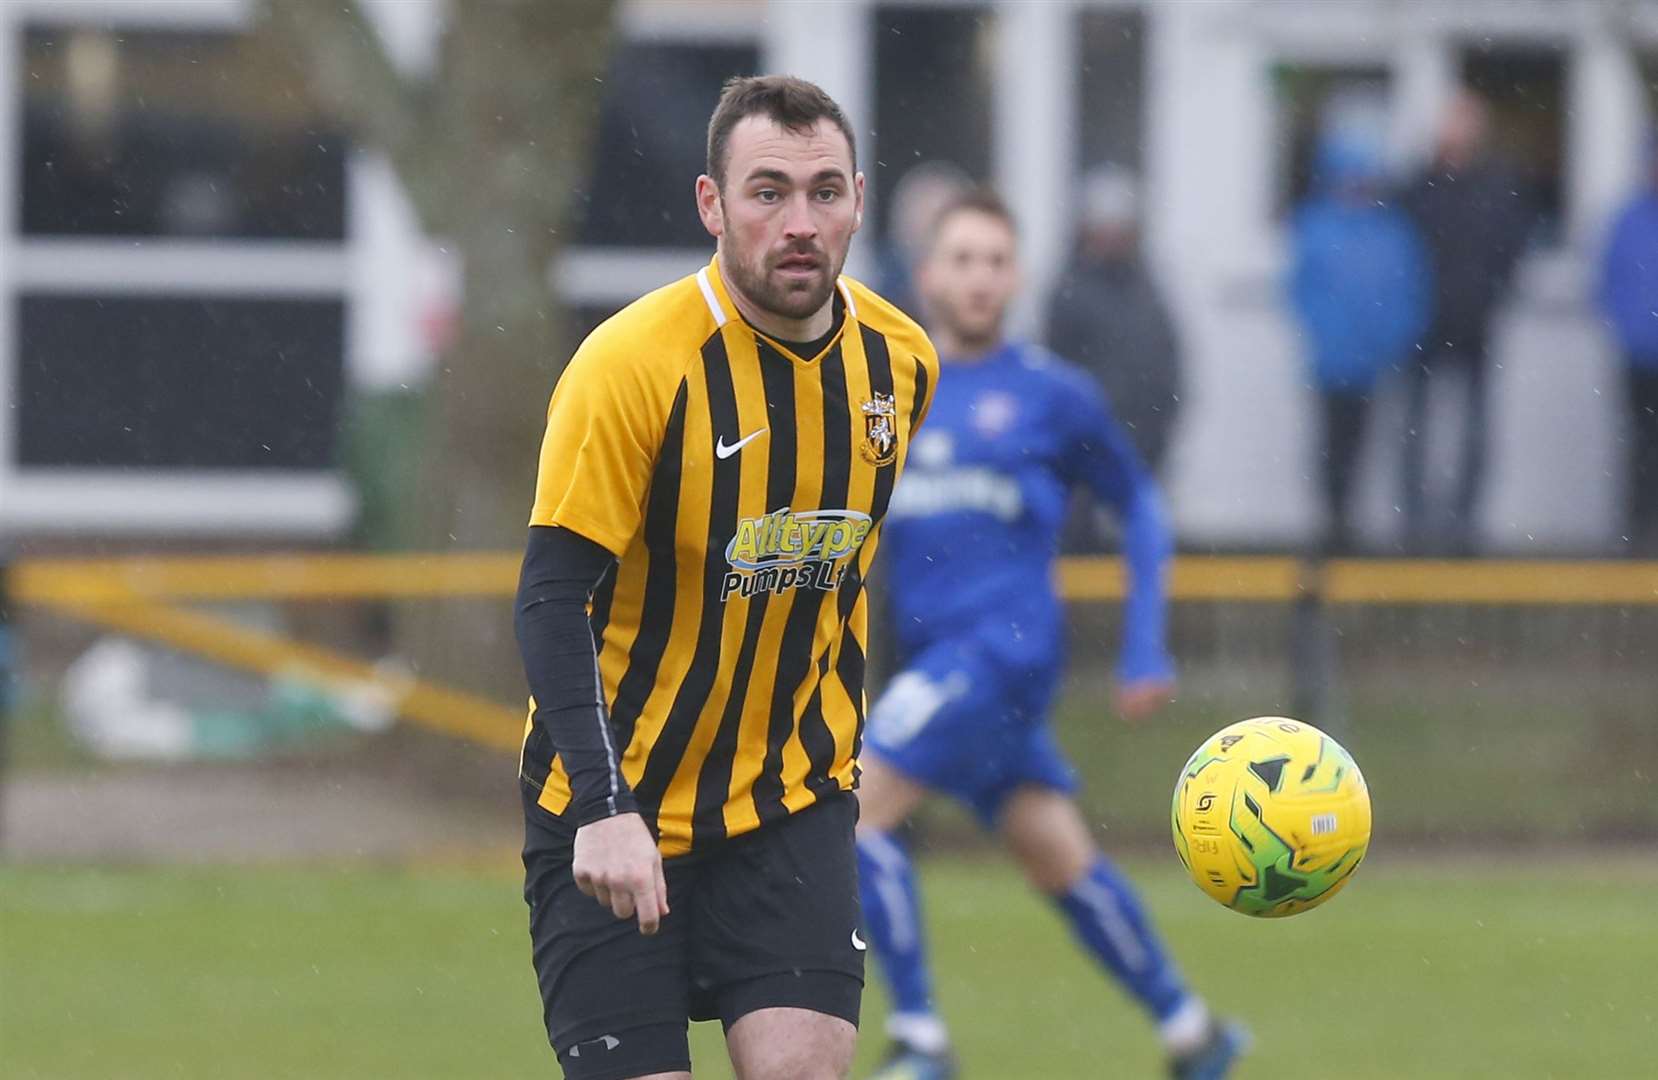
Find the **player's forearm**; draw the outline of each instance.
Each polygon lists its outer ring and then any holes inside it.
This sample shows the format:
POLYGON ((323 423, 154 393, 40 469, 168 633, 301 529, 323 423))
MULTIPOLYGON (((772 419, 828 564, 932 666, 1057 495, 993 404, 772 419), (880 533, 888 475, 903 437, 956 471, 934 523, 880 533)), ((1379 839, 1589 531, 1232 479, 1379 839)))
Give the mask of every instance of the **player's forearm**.
POLYGON ((1122 521, 1124 553, 1129 581, 1125 603, 1124 638, 1118 674, 1125 682, 1172 676, 1166 648, 1167 596, 1167 566, 1173 550, 1172 538, 1157 493, 1147 484, 1131 500, 1122 521))
POLYGON ((614 560, 607 550, 565 529, 532 526, 515 606, 515 631, 530 688, 536 703, 535 722, 545 729, 569 779, 572 795, 572 819, 578 824, 638 809, 620 769, 620 747, 616 746, 604 700, 587 606, 590 596, 614 560))

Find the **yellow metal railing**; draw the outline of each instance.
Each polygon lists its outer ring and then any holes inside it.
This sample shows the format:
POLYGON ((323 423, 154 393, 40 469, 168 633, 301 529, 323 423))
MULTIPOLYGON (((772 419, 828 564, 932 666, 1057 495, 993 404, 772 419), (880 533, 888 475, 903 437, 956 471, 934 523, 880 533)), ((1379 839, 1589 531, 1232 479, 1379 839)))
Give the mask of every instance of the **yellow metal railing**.
MULTIPOLYGON (((1314 590, 1326 603, 1381 605, 1658 605, 1658 562, 1619 561, 1338 559, 1315 565, 1287 557, 1251 557, 1191 556, 1175 559, 1170 575, 1169 592, 1174 601, 1293 601, 1314 590)), ((1118 559, 1083 557, 1061 559, 1058 572, 1061 593, 1067 600, 1101 600, 1121 598, 1124 578, 1118 559)))
MULTIPOLYGON (((516 553, 144 557, 110 560, 32 559, 13 564, 9 575, 13 602, 190 653, 240 670, 328 682, 386 680, 371 664, 343 654, 246 627, 223 617, 179 606, 186 603, 255 600, 273 601, 509 597, 515 588, 519 557, 516 553)), ((1474 560, 1335 560, 1317 565, 1286 557, 1185 556, 1174 560, 1168 585, 1172 601, 1289 602, 1312 596, 1332 605, 1658 605, 1658 562, 1474 560)), ((523 710, 412 677, 392 684, 400 716, 423 727, 504 749, 517 749, 523 728, 523 710)), ((1056 573, 1061 594, 1068 600, 1093 601, 1121 598, 1124 581, 1120 561, 1106 556, 1062 558, 1056 573)))
MULTIPOLYGON (((31 559, 12 568, 12 594, 19 603, 39 605, 246 600, 326 600, 509 596, 515 587, 520 556, 515 553, 146 557, 111 560, 31 559)), ((1171 600, 1288 602, 1315 588, 1327 602, 1341 604, 1658 605, 1658 562, 1640 561, 1338 559, 1316 566, 1282 556, 1183 556, 1173 561, 1169 583, 1171 600)), ((1060 592, 1066 600, 1108 600, 1122 597, 1124 575, 1118 558, 1087 556, 1060 559, 1057 572, 1060 592)))

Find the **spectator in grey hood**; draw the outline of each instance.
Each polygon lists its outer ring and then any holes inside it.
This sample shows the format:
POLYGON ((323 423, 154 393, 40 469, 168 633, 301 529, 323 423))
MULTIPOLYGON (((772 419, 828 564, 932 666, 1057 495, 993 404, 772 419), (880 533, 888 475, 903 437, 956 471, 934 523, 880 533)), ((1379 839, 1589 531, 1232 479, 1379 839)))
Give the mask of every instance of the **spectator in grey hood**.
POLYGON ((1138 189, 1131 174, 1117 166, 1107 166, 1088 173, 1081 194, 1079 235, 1074 257, 1052 293, 1048 312, 1047 343, 1054 351, 1089 371, 1104 389, 1116 416, 1127 428, 1136 448, 1153 472, 1160 471, 1181 397, 1181 353, 1178 334, 1162 295, 1141 257, 1138 189))

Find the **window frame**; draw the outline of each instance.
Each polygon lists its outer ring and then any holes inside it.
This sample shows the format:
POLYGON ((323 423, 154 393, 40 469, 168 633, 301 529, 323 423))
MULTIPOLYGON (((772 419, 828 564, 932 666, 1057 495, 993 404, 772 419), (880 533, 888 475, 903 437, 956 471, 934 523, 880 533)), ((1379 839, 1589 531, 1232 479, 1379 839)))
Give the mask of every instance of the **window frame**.
MULTIPOLYGON (((344 241, 65 237, 23 236, 20 193, 17 168, 0 169, 0 404, 8 402, 18 386, 18 307, 21 296, 41 293, 218 296, 326 296, 357 308, 365 284, 353 270, 363 244, 349 208, 356 163, 347 169, 346 224, 344 241)), ((355 496, 339 469, 252 470, 229 468, 24 467, 18 463, 18 435, 11 408, 0 407, 0 529, 9 534, 63 534, 82 530, 100 535, 278 535, 319 539, 338 535, 348 527, 355 511, 355 496)), ((18 84, 25 34, 32 26, 72 27, 90 25, 121 30, 219 32, 244 30, 251 24, 252 6, 244 0, 147 0, 142 5, 113 0, 20 0, 0 5, 0 147, 20 146, 23 97, 18 84)), ((340 356, 349 376, 353 334, 349 314, 340 356)))

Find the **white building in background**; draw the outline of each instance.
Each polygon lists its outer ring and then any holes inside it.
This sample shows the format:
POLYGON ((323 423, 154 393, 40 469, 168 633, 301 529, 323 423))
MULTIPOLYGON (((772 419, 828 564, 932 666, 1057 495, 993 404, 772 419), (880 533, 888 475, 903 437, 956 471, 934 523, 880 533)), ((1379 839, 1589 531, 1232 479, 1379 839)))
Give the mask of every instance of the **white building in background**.
POLYGON ((95 542, 114 536, 233 538, 241 542, 335 536, 349 526, 355 497, 331 458, 358 289, 353 267, 364 249, 344 209, 354 173, 337 132, 307 130, 300 102, 269 102, 260 114, 235 83, 237 47, 251 9, 232 0, 13 0, 0 5, 0 432, 0 533, 95 542))
MULTIPOLYGON (((1492 549, 1520 553, 1601 549, 1616 532, 1621 465, 1613 441, 1621 382, 1586 297, 1589 268, 1609 212, 1631 188, 1658 72, 1658 0, 1000 0, 625 0, 611 117, 644 150, 658 149, 668 182, 659 196, 644 175, 584 193, 590 220, 554 278, 587 323, 699 263, 708 251, 693 225, 690 191, 703 133, 677 113, 666 135, 626 123, 630 87, 670 78, 679 92, 653 101, 710 101, 724 72, 782 70, 815 79, 838 97, 858 125, 874 211, 850 271, 874 278, 885 194, 914 161, 943 156, 1003 189, 1021 217, 1033 290, 1020 314, 1025 327, 1069 248, 1073 191, 1084 168, 1111 160, 1142 173, 1147 240, 1185 332, 1189 393, 1166 478, 1178 524, 1187 543, 1253 547, 1298 543, 1318 527, 1311 463, 1314 410, 1282 299, 1283 215, 1309 119, 1322 95, 1358 84, 1383 95, 1401 167, 1422 153, 1439 109, 1471 66, 1509 95, 1549 187, 1554 228, 1527 262, 1496 339, 1491 464, 1481 530, 1492 549), (624 207, 604 205, 627 194, 674 205, 661 240, 624 207)), ((89 470, 32 468, 16 454, 17 299, 82 265, 137 288, 166 272, 208 279, 214 287, 312 291, 321 280, 344 302, 343 369, 349 383, 376 388, 420 379, 428 358, 417 323, 446 271, 419 235, 386 164, 359 154, 349 166, 350 209, 340 241, 306 249, 303 268, 293 245, 230 239, 195 247, 160 238, 109 262, 119 245, 37 239, 21 234, 15 169, 0 170, 0 451, 0 527, 55 531, 89 524, 74 512, 106 477, 89 470)), ((338 532, 350 517, 350 497, 328 469, 303 474, 228 477, 257 504, 253 518, 211 494, 212 476, 122 474, 122 486, 151 495, 101 517, 102 529, 149 528, 163 495, 176 531, 242 526, 293 537, 338 532)), ((235 0, 148 0, 143 4, 18 0, 0 6, 0 146, 19 147, 20 55, 29 26, 142 22, 154 28, 243 24, 250 8, 235 0)), ((1392 535, 1397 407, 1384 400, 1362 487, 1363 517, 1374 539, 1392 535)), ((368 7, 401 64, 428 64, 444 3, 371 0, 368 7)))
MULTIPOLYGON (((1540 96, 1537 139, 1558 141, 1552 163, 1555 228, 1528 260, 1496 336, 1490 463, 1480 530, 1491 549, 1519 554, 1605 548, 1619 525, 1622 460, 1614 445, 1622 380, 1586 294, 1607 217, 1637 182, 1640 146, 1658 103, 1658 3, 1585 0, 1244 0, 1217 2, 878 3, 860 0, 833 5, 774 0, 765 23, 767 67, 816 78, 868 121, 880 93, 879 24, 906 9, 985 18, 992 178, 1019 211, 1037 295, 1065 256, 1075 181, 1092 156, 1120 154, 1143 173, 1147 235, 1161 279, 1172 294, 1187 342, 1188 393, 1166 479, 1183 540, 1191 544, 1265 545, 1303 542, 1319 525, 1312 467, 1315 412, 1279 287, 1285 268, 1282 210, 1294 165, 1296 125, 1316 103, 1297 96, 1298 86, 1378 85, 1388 104, 1395 153, 1402 169, 1424 156, 1439 112, 1472 62, 1489 77, 1513 67, 1515 106, 1540 96), (1086 93, 1090 81, 1136 107, 1086 93), (1128 78, 1090 76, 1108 65, 1130 70, 1128 78)), ((1400 402, 1384 398, 1370 435, 1361 499, 1365 528, 1378 541, 1394 537, 1400 402)), ((875 131, 871 157, 891 153, 875 131)))

